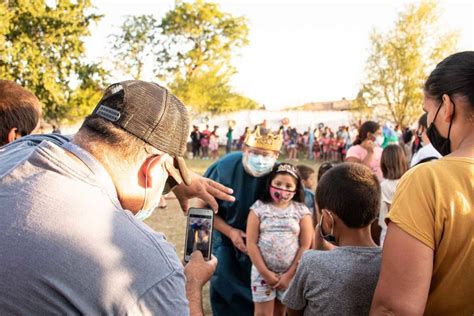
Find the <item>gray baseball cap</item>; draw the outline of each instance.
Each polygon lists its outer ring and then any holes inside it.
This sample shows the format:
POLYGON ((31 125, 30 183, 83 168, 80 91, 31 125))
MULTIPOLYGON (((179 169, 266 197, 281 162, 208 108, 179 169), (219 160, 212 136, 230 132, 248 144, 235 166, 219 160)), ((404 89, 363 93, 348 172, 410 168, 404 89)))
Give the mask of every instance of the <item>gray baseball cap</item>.
POLYGON ((183 182, 190 184, 190 178, 183 157, 186 151, 186 147, 190 125, 189 117, 185 105, 165 88, 155 83, 136 80, 131 80, 113 84, 108 87, 92 114, 103 118, 109 121, 148 144, 163 152, 168 154, 174 158, 173 166, 167 164, 168 171, 177 183, 183 182))

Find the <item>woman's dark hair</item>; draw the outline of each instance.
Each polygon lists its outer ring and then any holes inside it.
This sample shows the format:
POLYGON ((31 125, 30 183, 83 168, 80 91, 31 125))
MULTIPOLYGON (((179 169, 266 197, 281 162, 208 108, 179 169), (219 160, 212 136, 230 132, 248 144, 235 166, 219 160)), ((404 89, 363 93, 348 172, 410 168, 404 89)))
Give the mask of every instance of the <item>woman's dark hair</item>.
POLYGON ((301 178, 297 170, 292 164, 286 163, 279 163, 274 166, 272 170, 267 179, 266 188, 261 195, 260 200, 265 203, 269 203, 273 200, 270 194, 270 189, 271 183, 275 177, 279 174, 287 174, 291 176, 296 179, 297 183, 296 188, 296 192, 292 200, 297 202, 304 203, 305 199, 304 187, 302 183, 301 178), (288 165, 292 167, 296 172, 297 178, 294 177, 294 175, 288 172, 277 172, 279 165, 288 165))
POLYGON ((435 99, 441 101, 443 94, 446 94, 452 98, 455 95, 463 96, 466 97, 471 107, 474 108, 474 51, 467 51, 454 54, 441 61, 431 73, 425 83, 424 88, 425 93, 430 97, 435 99))
POLYGON ((380 125, 376 122, 372 121, 366 121, 360 126, 357 137, 353 144, 358 145, 362 143, 367 137, 368 132, 373 133, 380 129, 380 125))
POLYGON ((394 180, 400 179, 404 173, 408 170, 408 164, 405 153, 399 145, 393 144, 389 145, 383 150, 380 163, 382 172, 385 179, 394 180))
POLYGON ((316 199, 319 210, 326 209, 336 214, 344 223, 348 228, 361 228, 370 225, 376 217, 379 211, 380 205, 381 191, 379 181, 370 168, 359 163, 341 163, 325 173, 318 184, 316 192, 316 199))

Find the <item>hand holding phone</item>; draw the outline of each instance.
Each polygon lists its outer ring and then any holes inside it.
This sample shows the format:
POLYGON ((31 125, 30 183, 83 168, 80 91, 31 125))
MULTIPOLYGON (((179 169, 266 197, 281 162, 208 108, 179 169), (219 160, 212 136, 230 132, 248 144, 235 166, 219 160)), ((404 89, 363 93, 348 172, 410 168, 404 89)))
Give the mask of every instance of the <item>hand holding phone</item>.
POLYGON ((196 251, 191 254, 188 264, 187 262, 184 269, 188 285, 194 286, 198 288, 202 288, 207 281, 211 278, 217 266, 217 258, 211 255, 211 260, 205 261, 200 251, 196 251))
POLYGON ((188 213, 185 246, 184 262, 189 262, 192 253, 196 250, 199 250, 202 254, 203 258, 207 261, 211 259, 212 234, 213 230, 213 224, 214 214, 211 209, 194 208, 190 208, 188 213))

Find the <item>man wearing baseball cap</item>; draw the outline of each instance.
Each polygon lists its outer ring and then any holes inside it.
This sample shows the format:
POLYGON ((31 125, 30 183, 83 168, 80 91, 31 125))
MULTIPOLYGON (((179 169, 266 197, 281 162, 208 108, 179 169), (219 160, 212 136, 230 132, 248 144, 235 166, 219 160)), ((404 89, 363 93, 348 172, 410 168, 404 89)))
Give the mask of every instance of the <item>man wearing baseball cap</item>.
POLYGON ((163 236, 141 222, 150 215, 159 202, 161 194, 173 189, 183 209, 187 210, 189 197, 200 197, 217 210, 216 198, 232 201, 230 190, 210 180, 204 179, 187 170, 183 158, 189 130, 189 119, 185 106, 173 95, 157 84, 139 81, 126 81, 108 87, 98 105, 71 141, 59 135, 33 135, 22 138, 2 148, 0 154, 0 270, 0 314, 119 314, 193 315, 202 313, 201 290, 214 271, 217 263, 216 259, 205 262, 198 251, 184 269, 173 247, 163 236))

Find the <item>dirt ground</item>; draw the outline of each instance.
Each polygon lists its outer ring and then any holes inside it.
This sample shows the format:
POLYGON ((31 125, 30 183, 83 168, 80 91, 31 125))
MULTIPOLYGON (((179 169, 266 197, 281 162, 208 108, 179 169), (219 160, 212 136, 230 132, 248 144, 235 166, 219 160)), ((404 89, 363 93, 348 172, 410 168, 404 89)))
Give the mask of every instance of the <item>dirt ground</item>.
MULTIPOLYGON (((171 195, 171 196, 167 198, 168 207, 165 209, 157 208, 150 218, 145 221, 146 223, 156 231, 164 234, 169 242, 175 245, 178 256, 181 259, 184 255, 184 248, 186 219, 175 197, 171 195)), ((187 164, 190 169, 201 174, 215 161, 207 160, 195 159, 197 160, 188 160, 187 164)), ((204 289, 203 294, 203 304, 205 315, 212 315, 209 297, 209 284, 207 284, 204 289)), ((296 162, 291 162, 294 164, 302 163, 313 167, 317 172, 319 164, 312 161, 304 160, 296 162)))

